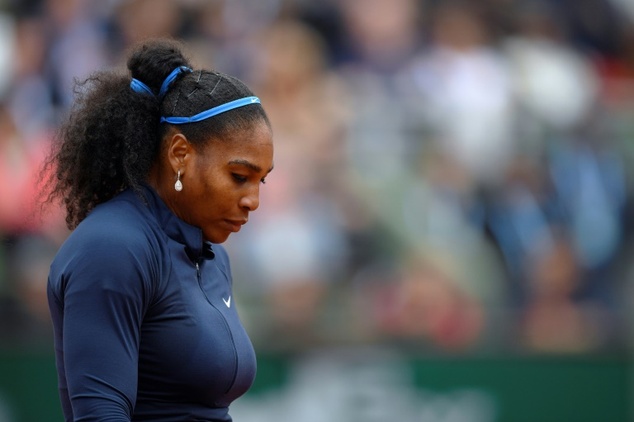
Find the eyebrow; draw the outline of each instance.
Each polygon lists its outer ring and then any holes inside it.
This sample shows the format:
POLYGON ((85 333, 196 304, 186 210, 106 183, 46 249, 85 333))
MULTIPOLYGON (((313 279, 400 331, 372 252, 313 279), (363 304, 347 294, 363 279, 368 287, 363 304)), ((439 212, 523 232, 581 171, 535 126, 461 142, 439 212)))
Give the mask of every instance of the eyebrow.
MULTIPOLYGON (((231 165, 239 165, 244 166, 254 171, 255 172, 261 172, 263 169, 259 166, 247 160, 243 159, 236 159, 229 161, 230 166, 231 165)), ((271 166, 271 168, 266 172, 269 173, 273 170, 273 166, 271 166)))

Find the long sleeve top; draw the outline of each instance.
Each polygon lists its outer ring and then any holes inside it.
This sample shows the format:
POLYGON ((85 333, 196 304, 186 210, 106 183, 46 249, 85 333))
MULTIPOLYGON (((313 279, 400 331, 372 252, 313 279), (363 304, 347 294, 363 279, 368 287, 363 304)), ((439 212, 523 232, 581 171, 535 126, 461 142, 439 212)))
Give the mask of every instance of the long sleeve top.
POLYGON ((232 281, 228 257, 223 247, 203 241, 201 230, 185 223, 174 215, 151 188, 144 187, 144 199, 130 189, 100 205, 74 230, 60 249, 51 266, 48 284, 48 295, 55 336, 55 347, 61 402, 66 421, 208 421, 231 421, 228 411, 230 403, 248 390, 255 376, 256 362, 253 347, 239 319, 232 296, 232 281))

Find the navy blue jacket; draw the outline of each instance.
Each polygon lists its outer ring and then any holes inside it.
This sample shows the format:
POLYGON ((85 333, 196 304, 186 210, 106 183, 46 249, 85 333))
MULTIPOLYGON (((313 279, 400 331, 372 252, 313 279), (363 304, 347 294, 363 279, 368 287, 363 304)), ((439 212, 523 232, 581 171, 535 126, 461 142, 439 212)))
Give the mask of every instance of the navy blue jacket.
POLYGON ((229 404, 249 389, 255 376, 256 362, 253 347, 239 319, 232 296, 232 282, 228 257, 223 247, 203 241, 201 230, 185 223, 174 215, 152 189, 145 187, 146 202, 130 190, 95 208, 62 245, 51 266, 48 285, 49 302, 55 333, 55 348, 61 400, 66 421, 231 421, 228 411, 229 404))

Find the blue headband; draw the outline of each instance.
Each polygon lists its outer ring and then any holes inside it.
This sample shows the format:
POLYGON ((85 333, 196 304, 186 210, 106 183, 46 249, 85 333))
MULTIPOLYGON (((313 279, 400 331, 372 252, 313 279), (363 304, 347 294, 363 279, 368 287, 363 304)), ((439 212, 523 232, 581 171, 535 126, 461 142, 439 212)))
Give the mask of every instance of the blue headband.
POLYGON ((174 116, 170 117, 161 117, 161 122, 164 122, 177 125, 198 122, 212 117, 230 110, 252 104, 260 104, 260 99, 254 96, 250 96, 223 104, 204 111, 190 117, 178 117, 174 116))
POLYGON ((183 72, 192 72, 191 68, 184 66, 179 66, 172 71, 165 79, 161 86, 158 96, 161 100, 164 97, 171 84, 178 75, 183 72))
POLYGON ((134 92, 141 93, 141 94, 146 93, 152 96, 154 96, 154 94, 149 87, 139 80, 134 78, 132 78, 130 85, 130 86, 134 92))
MULTIPOLYGON (((176 68, 166 77, 161 86, 158 96, 159 100, 163 98, 172 83, 180 73, 185 72, 192 72, 191 68, 184 66, 180 66, 176 68)), ((145 84, 138 79, 132 78, 130 85, 132 90, 138 93, 146 93, 154 96, 154 94, 150 88, 145 84)))

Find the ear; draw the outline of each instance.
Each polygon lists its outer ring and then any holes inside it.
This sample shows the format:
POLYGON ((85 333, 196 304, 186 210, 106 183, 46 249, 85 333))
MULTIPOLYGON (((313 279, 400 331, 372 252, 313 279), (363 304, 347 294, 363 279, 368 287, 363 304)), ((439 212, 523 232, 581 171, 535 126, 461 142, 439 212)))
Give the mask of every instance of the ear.
POLYGON ((167 147, 167 158, 174 173, 180 172, 182 176, 191 160, 194 150, 191 144, 183 134, 177 131, 170 136, 167 147))

